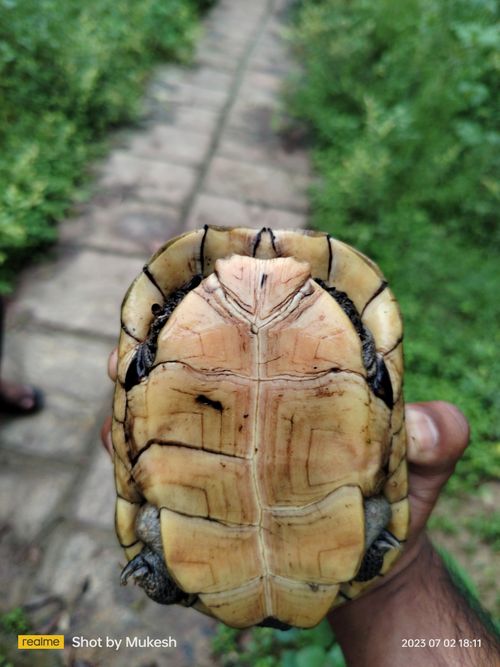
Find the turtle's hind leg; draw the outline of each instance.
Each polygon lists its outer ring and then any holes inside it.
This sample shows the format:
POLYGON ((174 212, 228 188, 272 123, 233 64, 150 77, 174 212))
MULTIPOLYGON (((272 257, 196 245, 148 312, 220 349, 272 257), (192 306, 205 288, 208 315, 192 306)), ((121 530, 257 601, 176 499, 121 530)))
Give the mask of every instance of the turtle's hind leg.
POLYGON ((158 508, 146 503, 139 511, 136 520, 136 531, 139 538, 145 545, 140 553, 130 560, 121 573, 121 585, 127 585, 129 578, 142 587, 147 595, 156 602, 163 604, 181 603, 189 606, 195 602, 197 596, 186 594, 175 582, 169 573, 165 562, 161 538, 161 533, 158 508))
POLYGON ((156 602, 163 604, 171 604, 182 601, 186 596, 184 592, 177 586, 170 576, 164 562, 163 557, 146 545, 140 553, 133 558, 125 567, 122 572, 120 578, 122 585, 126 585, 130 579, 142 587, 148 596, 156 602))
POLYGON ((391 549, 400 547, 400 543, 386 528, 390 520, 392 514, 390 504, 383 496, 376 496, 365 500, 364 504, 365 518, 365 547, 366 551, 358 572, 354 580, 361 582, 367 581, 373 578, 379 574, 382 568, 385 554, 391 549))

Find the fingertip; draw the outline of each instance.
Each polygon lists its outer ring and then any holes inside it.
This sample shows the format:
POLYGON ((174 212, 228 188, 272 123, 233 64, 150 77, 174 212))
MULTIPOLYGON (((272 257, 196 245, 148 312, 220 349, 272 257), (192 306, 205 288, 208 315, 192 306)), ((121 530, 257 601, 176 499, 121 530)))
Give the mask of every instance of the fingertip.
POLYGON ((422 405, 408 405, 406 408, 406 424, 408 444, 408 450, 407 454, 409 462, 421 464, 432 463, 439 454, 438 450, 439 446, 440 435, 437 425, 429 412, 422 405))
POLYGON ((102 444, 109 454, 112 459, 113 457, 113 446, 112 442, 111 431, 112 417, 108 416, 105 420, 102 426, 101 431, 101 440, 102 444))
POLYGON ((431 409, 438 411, 441 416, 445 421, 449 437, 453 439, 456 447, 461 449, 461 453, 465 450, 469 442, 470 436, 470 425, 467 419, 461 410, 455 405, 449 402, 443 401, 435 401, 430 403, 431 409))
POLYGON ((108 375, 113 382, 115 382, 117 378, 118 354, 118 349, 119 348, 115 347, 110 354, 108 360, 108 375))
POLYGON ((453 466, 463 453, 469 441, 470 428, 467 420, 461 411, 453 404, 443 401, 432 401, 407 405, 406 411, 408 438, 408 460, 414 464, 433 468, 437 471, 441 469, 448 469, 453 466))

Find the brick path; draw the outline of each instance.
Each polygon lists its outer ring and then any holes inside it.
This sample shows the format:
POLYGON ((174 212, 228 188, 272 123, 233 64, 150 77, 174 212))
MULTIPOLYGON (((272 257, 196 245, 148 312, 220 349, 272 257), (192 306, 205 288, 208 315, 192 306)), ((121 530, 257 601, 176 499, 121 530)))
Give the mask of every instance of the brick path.
MULTIPOLYGON (((282 37, 288 1, 222 0, 208 16, 193 68, 159 67, 150 83, 139 128, 119 134, 105 163, 97 168, 93 199, 78 212, 78 217, 61 224, 61 241, 50 261, 25 273, 9 314, 5 376, 23 378, 44 387, 47 397, 47 408, 37 416, 3 422, 0 453, 0 575, 4 610, 26 602, 33 606, 55 595, 54 601, 33 612, 39 625, 58 617, 58 629, 68 636, 174 636, 177 649, 78 650, 65 654, 66 665, 73 659, 88 660, 90 665, 200 667, 212 664, 209 651, 213 622, 192 611, 154 605, 138 589, 118 586, 118 575, 124 560, 113 532, 114 489, 110 462, 99 445, 100 423, 110 407, 111 387, 105 377, 106 359, 117 338, 119 307, 124 291, 158 242, 206 223, 297 228, 307 223, 308 160, 302 149, 287 153, 274 131, 274 115, 279 106, 279 90, 291 66, 282 37)), ((37 653, 37 664, 43 665, 45 657, 37 653)))

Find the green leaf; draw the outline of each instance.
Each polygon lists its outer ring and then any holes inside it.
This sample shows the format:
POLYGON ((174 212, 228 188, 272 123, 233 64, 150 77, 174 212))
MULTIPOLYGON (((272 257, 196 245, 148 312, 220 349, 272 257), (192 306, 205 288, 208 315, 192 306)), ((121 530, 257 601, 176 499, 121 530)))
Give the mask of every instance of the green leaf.
POLYGON ((323 667, 326 659, 326 654, 323 648, 315 645, 311 645, 299 650, 296 655, 296 667, 323 667))

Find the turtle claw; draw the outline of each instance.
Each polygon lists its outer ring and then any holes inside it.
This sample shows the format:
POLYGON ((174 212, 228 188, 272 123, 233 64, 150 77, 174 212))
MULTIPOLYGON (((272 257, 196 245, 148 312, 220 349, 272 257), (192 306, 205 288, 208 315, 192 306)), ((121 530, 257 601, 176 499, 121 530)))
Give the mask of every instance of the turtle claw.
POLYGON ((120 584, 126 586, 130 577, 135 583, 139 583, 149 574, 149 569, 141 553, 136 556, 124 567, 120 576, 120 584))
POLYGON ((393 534, 386 530, 383 530, 377 539, 375 540, 374 545, 376 545, 379 550, 383 550, 388 551, 394 548, 400 548, 401 544, 400 542, 393 534))
POLYGON ((386 529, 391 517, 391 507, 388 501, 382 496, 376 496, 365 500, 364 504, 365 512, 365 547, 366 551, 357 574, 353 581, 365 582, 379 575, 383 566, 385 554, 392 549, 400 548, 400 543, 393 534, 386 529))
POLYGON ((146 545, 140 553, 133 558, 123 569, 120 578, 122 585, 126 585, 130 578, 144 590, 148 596, 156 602, 163 604, 171 604, 182 601, 186 599, 186 595, 175 583, 168 572, 163 557, 146 545))
POLYGON ((355 581, 363 582, 368 581, 378 575, 379 575, 384 563, 384 557, 386 553, 392 549, 400 548, 400 542, 388 531, 383 529, 377 538, 371 545, 366 552, 358 572, 354 580, 355 581))

